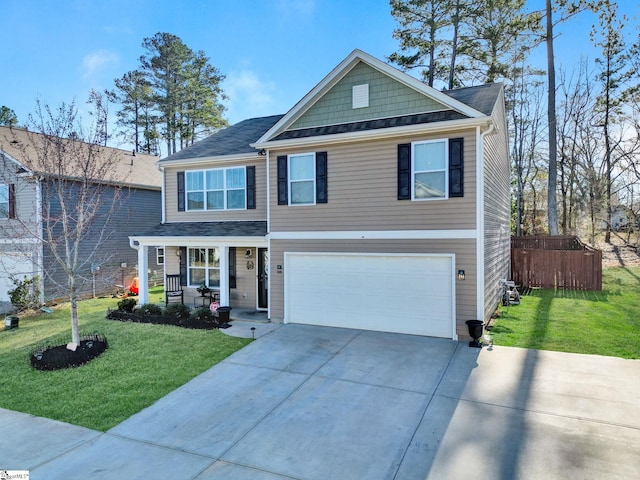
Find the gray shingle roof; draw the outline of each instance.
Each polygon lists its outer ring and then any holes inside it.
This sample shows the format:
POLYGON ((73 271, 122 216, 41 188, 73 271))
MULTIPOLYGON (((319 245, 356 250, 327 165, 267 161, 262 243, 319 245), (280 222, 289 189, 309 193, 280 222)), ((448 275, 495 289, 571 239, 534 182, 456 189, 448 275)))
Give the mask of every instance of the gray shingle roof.
POLYGON ((256 141, 278 121, 284 115, 274 115, 273 116, 253 118, 245 120, 223 129, 208 137, 172 155, 160 160, 160 162, 220 156, 231 155, 246 153, 257 153, 256 149, 249 145, 256 141))
POLYGON ((144 232, 132 236, 149 237, 211 237, 240 236, 259 237, 267 235, 267 221, 221 221, 219 222, 190 222, 170 223, 160 224, 144 232))
POLYGON ((462 88, 453 90, 442 91, 447 95, 473 108, 486 115, 491 115, 499 94, 502 88, 502 84, 498 83, 492 83, 478 86, 462 88))

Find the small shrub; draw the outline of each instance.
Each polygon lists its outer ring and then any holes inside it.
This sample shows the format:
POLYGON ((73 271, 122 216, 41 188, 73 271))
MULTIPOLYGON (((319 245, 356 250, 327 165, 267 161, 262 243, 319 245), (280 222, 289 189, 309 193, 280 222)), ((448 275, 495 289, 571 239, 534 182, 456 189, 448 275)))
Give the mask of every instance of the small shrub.
POLYGON ((40 305, 40 279, 37 275, 32 278, 24 277, 23 281, 14 277, 12 281, 16 288, 7 291, 12 305, 21 310, 40 305))
POLYGON ((145 316, 157 316, 162 315, 162 308, 155 304, 151 304, 147 303, 140 306, 136 309, 136 313, 145 316))
POLYGON ((217 317, 213 315, 213 314, 208 307, 200 307, 193 312, 190 317, 190 321, 191 320, 203 322, 213 323, 217 322, 217 317))
POLYGON ((180 319, 185 319, 189 318, 190 314, 190 308, 184 304, 178 303, 169 303, 165 308, 165 315, 170 316, 180 319))
POLYGON ((118 302, 117 307, 118 305, 118 310, 130 313, 133 312, 134 309, 137 303, 137 300, 133 298, 125 298, 118 302))

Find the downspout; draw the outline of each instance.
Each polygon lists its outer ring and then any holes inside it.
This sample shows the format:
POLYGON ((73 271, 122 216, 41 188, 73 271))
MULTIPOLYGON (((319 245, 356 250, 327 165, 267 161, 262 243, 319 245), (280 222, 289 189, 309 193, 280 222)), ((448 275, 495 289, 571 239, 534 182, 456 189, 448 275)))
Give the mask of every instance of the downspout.
POLYGON ((166 220, 166 216, 165 183, 165 168, 162 166, 158 165, 159 172, 160 170, 162 174, 161 191, 161 224, 165 224, 166 220))
MULTIPOLYGON (((270 194, 270 150, 266 149, 266 191, 267 197, 266 201, 267 209, 267 233, 266 237, 267 241, 267 247, 269 262, 271 262, 270 228, 270 213, 271 209, 270 194)), ((271 273, 268 277, 267 294, 267 318, 271 319, 271 307, 272 303, 271 298, 271 294, 272 290, 271 285, 271 273)), ((269 272, 273 271, 269 264, 269 272)))
POLYGON ((40 280, 40 302, 43 306, 45 303, 45 287, 44 264, 44 241, 43 208, 42 204, 43 199, 41 183, 44 179, 42 177, 38 176, 35 183, 36 193, 36 225, 39 230, 39 234, 42 238, 38 239, 36 246, 36 263, 40 280))
POLYGON ((476 296, 477 300, 476 307, 476 319, 485 320, 485 314, 484 310, 485 304, 485 235, 484 210, 485 203, 484 199, 485 195, 484 186, 484 147, 485 137, 494 131, 493 121, 483 133, 480 126, 476 127, 476 199, 476 241, 477 263, 477 273, 476 296))

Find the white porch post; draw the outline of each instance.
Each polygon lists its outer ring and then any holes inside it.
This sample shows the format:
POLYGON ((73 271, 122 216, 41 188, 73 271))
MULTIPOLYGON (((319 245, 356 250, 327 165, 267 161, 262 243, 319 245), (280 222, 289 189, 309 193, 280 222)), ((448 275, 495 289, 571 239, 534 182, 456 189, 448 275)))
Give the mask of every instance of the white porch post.
POLYGON ((228 282, 229 274, 228 268, 229 269, 228 259, 229 253, 229 247, 225 246, 220 248, 220 306, 229 306, 229 286, 228 282))
POLYGON ((148 303, 148 252, 149 247, 141 245, 138 248, 138 264, 139 286, 139 291, 138 304, 144 304, 148 303))

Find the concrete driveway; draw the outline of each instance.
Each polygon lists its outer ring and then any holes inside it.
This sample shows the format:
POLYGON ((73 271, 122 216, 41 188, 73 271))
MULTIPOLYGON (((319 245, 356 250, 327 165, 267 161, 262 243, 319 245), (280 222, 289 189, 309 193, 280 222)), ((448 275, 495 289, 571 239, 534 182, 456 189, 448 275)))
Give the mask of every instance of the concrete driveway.
POLYGON ((287 324, 272 331, 106 434, 0 409, 0 469, 29 469, 32 479, 110 479, 114 478, 229 479, 461 479, 640 478, 640 361, 500 347, 477 349, 444 339, 287 324))

